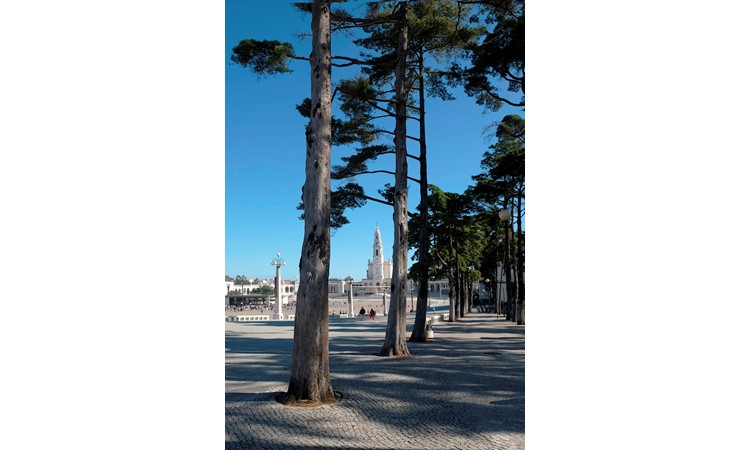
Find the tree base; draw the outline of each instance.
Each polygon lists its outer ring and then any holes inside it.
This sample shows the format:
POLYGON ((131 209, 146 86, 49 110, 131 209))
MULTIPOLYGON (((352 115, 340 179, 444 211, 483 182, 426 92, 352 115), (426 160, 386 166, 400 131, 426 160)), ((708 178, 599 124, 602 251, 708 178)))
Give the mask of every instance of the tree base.
POLYGON ((388 352, 385 352, 375 353, 372 355, 377 356, 391 358, 405 358, 413 356, 411 353, 408 353, 394 354, 392 350, 388 352))
POLYGON ((326 401, 322 400, 316 400, 298 399, 293 395, 285 392, 283 393, 278 393, 275 397, 276 401, 286 406, 299 407, 311 408, 329 405, 341 401, 344 397, 342 392, 338 391, 334 391, 334 397, 326 401))

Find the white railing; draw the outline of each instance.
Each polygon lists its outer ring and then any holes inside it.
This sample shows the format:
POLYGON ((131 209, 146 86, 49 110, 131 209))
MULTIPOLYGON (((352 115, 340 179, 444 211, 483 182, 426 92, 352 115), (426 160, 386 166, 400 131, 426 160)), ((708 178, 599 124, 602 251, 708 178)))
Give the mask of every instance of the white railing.
POLYGON ((226 321, 241 322, 250 321, 254 321, 269 320, 269 315, 252 315, 254 316, 246 315, 241 315, 239 316, 226 316, 226 321))
MULTIPOLYGON (((239 315, 237 316, 226 316, 224 320, 231 322, 236 322, 257 321, 263 321, 270 320, 270 315, 239 315)), ((295 320, 295 314, 287 315, 287 320, 295 320)))

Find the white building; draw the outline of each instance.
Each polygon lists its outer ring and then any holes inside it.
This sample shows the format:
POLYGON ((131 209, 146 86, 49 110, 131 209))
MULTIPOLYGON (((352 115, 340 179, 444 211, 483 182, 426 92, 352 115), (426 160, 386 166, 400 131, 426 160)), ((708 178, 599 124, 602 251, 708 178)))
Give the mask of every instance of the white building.
POLYGON ((376 224, 376 227, 372 249, 372 259, 368 260, 367 280, 378 280, 376 281, 390 280, 392 273, 392 264, 391 260, 385 260, 383 254, 383 249, 380 231, 378 226, 376 224))
POLYGON ((368 260, 367 273, 367 278, 360 281, 353 281, 352 287, 354 294, 370 295, 381 294, 390 290, 390 285, 392 274, 392 261, 384 258, 382 241, 379 227, 376 225, 372 249, 372 258, 368 260))
MULTIPOLYGON (((372 258, 368 259, 367 272, 367 278, 360 281, 352 281, 352 289, 355 294, 364 295, 377 295, 389 292, 392 273, 392 261, 384 258, 382 241, 379 227, 376 225, 372 249, 372 258)), ((299 286, 299 280, 282 280, 281 288, 282 304, 296 301, 296 297, 299 286)), ((273 284, 273 280, 267 281, 262 279, 260 284, 246 284, 242 285, 236 284, 227 276, 225 282, 225 295, 230 291, 241 289, 243 294, 248 294, 255 288, 268 283, 273 284)), ((328 291, 331 296, 346 295, 348 291, 346 280, 335 279, 329 279, 328 291)))
MULTIPOLYGON (((225 276, 225 304, 228 304, 228 296, 229 292, 239 291, 243 295, 251 294, 253 289, 266 285, 274 286, 275 281, 272 279, 267 280, 263 279, 256 283, 252 280, 248 279, 246 283, 239 284, 234 282, 231 278, 225 276)), ((287 304, 296 301, 296 294, 299 287, 299 280, 287 280, 281 279, 281 296, 282 304, 287 304)))

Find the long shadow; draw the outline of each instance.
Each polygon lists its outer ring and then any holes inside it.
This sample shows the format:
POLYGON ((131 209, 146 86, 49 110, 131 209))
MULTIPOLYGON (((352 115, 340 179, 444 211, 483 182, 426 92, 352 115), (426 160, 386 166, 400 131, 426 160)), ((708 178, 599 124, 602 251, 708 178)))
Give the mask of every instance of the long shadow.
POLYGON ((225 337, 225 351, 229 354, 290 354, 292 346, 292 338, 258 338, 236 337, 225 337), (289 351, 283 350, 288 348, 289 351))
MULTIPOLYGON (((335 389, 344 392, 344 401, 319 411, 312 417, 325 417, 331 411, 343 410, 355 417, 365 415, 367 420, 373 420, 386 427, 400 427, 417 430, 416 438, 428 440, 432 434, 449 434, 455 438, 466 437, 467 433, 508 432, 523 433, 525 388, 524 343, 522 330, 475 323, 463 324, 443 323, 437 339, 427 344, 409 343, 410 349, 419 349, 418 354, 409 358, 379 358, 369 354, 382 346, 382 336, 357 336, 360 324, 339 324, 331 329, 330 352, 331 378, 335 389), (484 333, 512 334, 511 339, 466 339, 465 335, 480 331, 484 333), (475 326, 466 334, 461 334, 460 326, 475 326)), ((295 408, 286 408, 283 414, 258 417, 255 405, 261 406, 273 401, 268 393, 234 392, 226 394, 227 410, 233 421, 256 424, 277 429, 279 433, 309 435, 323 439, 337 437, 342 444, 330 448, 348 448, 355 436, 335 436, 329 429, 310 427, 310 420, 302 420, 311 413, 295 408)), ((267 356, 256 363, 227 364, 227 380, 241 381, 241 374, 253 371, 255 379, 271 379, 288 380, 288 363, 291 352, 291 339, 260 339, 244 337, 227 337, 227 355, 262 354, 267 356)), ((233 433, 263 449, 279 443, 257 434, 244 435, 240 431, 233 433)), ((285 443, 286 448, 311 448, 307 446, 285 443)), ((228 440, 226 448, 236 448, 228 440)), ((374 445, 366 448, 392 448, 374 445)))
MULTIPOLYGON (((345 398, 342 402, 329 408, 345 411, 344 415, 358 416, 362 414, 361 405, 366 404, 366 418, 376 421, 387 429, 400 428, 413 430, 417 439, 438 432, 453 443, 458 438, 466 438, 468 433, 493 432, 523 432, 523 385, 503 383, 499 377, 487 378, 495 383, 492 389, 486 388, 481 392, 492 400, 485 404, 479 404, 474 398, 464 401, 456 393, 473 393, 484 388, 481 385, 455 383, 456 378, 463 375, 462 371, 452 374, 442 368, 432 368, 432 375, 436 380, 432 382, 401 380, 397 391, 392 381, 364 376, 355 382, 333 379, 335 387, 345 390, 345 398), (441 390, 451 390, 452 398, 441 398, 439 394, 441 390), (500 397, 498 393, 510 391, 510 396, 500 397), (441 387, 449 380, 454 382, 446 387, 441 387)), ((283 415, 263 416, 263 425, 277 429, 279 433, 320 438, 336 438, 342 448, 348 448, 347 438, 356 440, 356 436, 338 436, 329 429, 316 427, 311 424, 311 417, 304 411, 286 409, 283 415)), ((256 417, 255 407, 248 405, 234 416, 243 421, 253 421, 256 417)), ((317 417, 322 421, 330 420, 329 411, 320 411, 317 417)), ((258 434, 243 437, 259 442, 258 434)), ((262 401, 260 397, 254 399, 246 398, 245 402, 262 401)))
MULTIPOLYGON (((254 445, 248 448, 247 443, 241 442, 227 442, 225 446, 225 450, 245 450, 249 448, 266 449, 273 449, 280 448, 278 442, 271 439, 260 436, 254 436, 250 442, 254 445)), ((319 449, 352 448, 356 448, 360 449, 365 448, 360 446, 354 447, 342 446, 338 447, 324 446, 311 446, 308 444, 301 444, 285 443, 282 448, 291 450, 298 449, 302 450, 319 449)), ((365 449, 372 450, 393 450, 393 447, 385 446, 369 446, 365 449)))

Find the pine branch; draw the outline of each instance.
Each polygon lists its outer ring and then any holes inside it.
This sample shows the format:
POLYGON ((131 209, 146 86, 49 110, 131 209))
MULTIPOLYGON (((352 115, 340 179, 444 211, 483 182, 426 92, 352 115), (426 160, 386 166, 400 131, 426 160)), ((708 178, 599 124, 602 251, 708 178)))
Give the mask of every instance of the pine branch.
MULTIPOLYGON (((393 203, 388 202, 384 200, 368 196, 368 195, 365 194, 361 197, 368 200, 388 206, 393 207, 393 203)), ((407 211, 408 216, 414 219, 418 219, 418 215, 415 213, 407 211)))
MULTIPOLYGON (((383 173, 395 176, 395 172, 391 171, 383 170, 372 170, 370 171, 362 171, 349 173, 347 174, 347 178, 352 177, 359 175, 368 174, 383 173)), ((420 183, 420 180, 407 176, 407 180, 408 179, 416 183, 420 183)))
POLYGON ((384 112, 392 117, 395 117, 395 113, 392 112, 382 107, 376 103, 372 101, 367 101, 368 104, 374 108, 380 111, 384 112))
POLYGON ((394 206, 393 203, 388 202, 384 200, 368 196, 369 195, 364 194, 363 197, 364 198, 368 200, 383 204, 388 206, 392 207, 394 206))
POLYGON ((502 97, 488 90, 484 89, 484 91, 487 95, 500 102, 503 102, 508 104, 512 106, 521 107, 525 107, 525 101, 522 101, 518 103, 513 102, 502 97))
POLYGON ((349 64, 345 65, 339 65, 331 64, 337 67, 343 67, 353 65, 373 65, 374 63, 353 58, 344 56, 332 56, 331 59, 334 60, 340 60, 349 61, 349 64))
MULTIPOLYGON (((374 101, 383 102, 383 103, 396 104, 395 100, 378 98, 375 98, 374 101)), ((406 103, 406 107, 411 109, 414 110, 419 111, 418 107, 407 104, 406 103)))
MULTIPOLYGON (((395 133, 391 131, 386 130, 379 129, 374 131, 374 132, 379 133, 383 133, 395 136, 395 133)), ((418 138, 407 135, 406 138, 413 140, 417 142, 420 142, 420 139, 418 138)))

